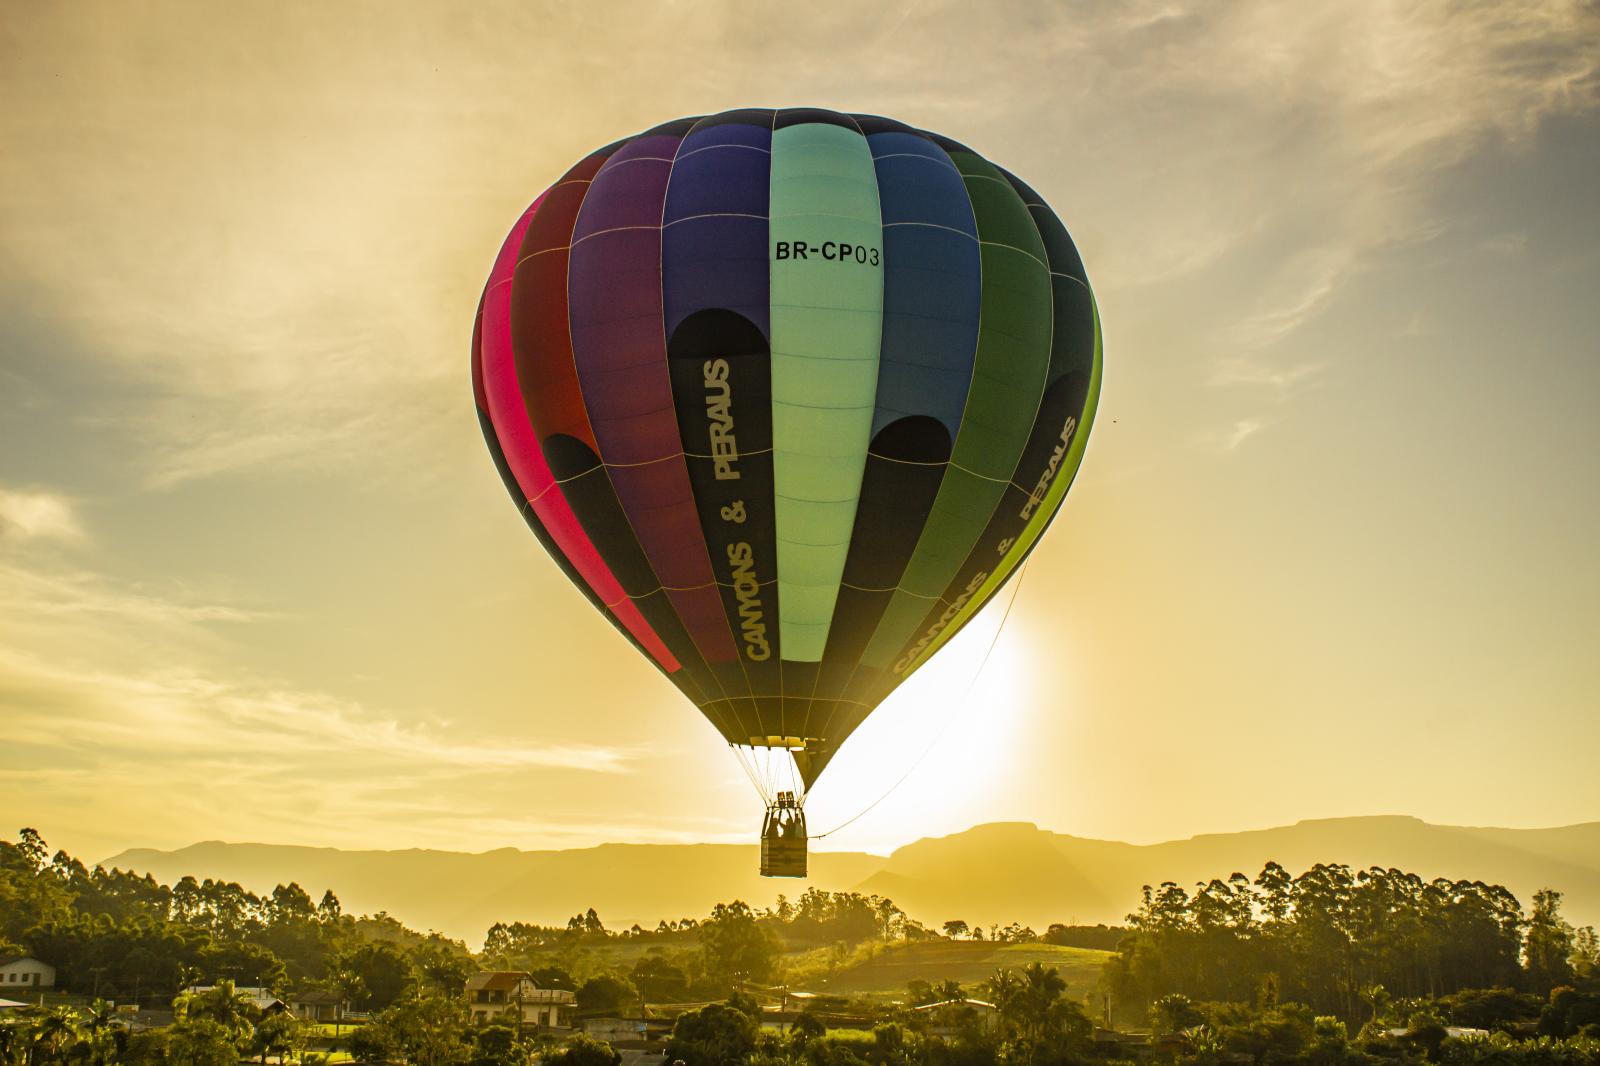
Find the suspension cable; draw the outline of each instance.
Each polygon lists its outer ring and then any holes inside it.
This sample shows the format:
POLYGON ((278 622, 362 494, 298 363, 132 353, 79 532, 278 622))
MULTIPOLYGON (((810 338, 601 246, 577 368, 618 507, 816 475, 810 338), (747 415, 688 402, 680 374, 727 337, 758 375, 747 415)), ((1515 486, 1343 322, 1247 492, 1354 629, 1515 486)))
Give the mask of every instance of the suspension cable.
POLYGON ((773 797, 767 787, 762 781, 752 758, 747 760, 745 753, 738 744, 729 744, 730 749, 734 752, 736 759, 757 792, 762 798, 764 803, 770 806, 773 801, 773 797))
POLYGON ((998 626, 976 670, 969 681, 955 710, 947 716, 938 733, 901 777, 876 799, 851 818, 827 831, 809 836, 807 840, 818 840, 838 832, 863 817, 884 801, 915 773, 922 763, 941 742, 975 688, 985 669, 1010 616, 1030 563, 1031 559, 1025 560, 1012 587, 1012 591, 998 626))

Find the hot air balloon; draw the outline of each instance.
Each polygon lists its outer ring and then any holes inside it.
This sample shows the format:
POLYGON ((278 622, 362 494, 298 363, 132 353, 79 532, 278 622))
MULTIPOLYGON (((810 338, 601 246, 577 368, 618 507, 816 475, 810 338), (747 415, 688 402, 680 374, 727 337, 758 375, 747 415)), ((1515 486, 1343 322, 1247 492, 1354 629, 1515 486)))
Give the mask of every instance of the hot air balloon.
POLYGON ((473 334, 472 373, 479 422, 505 484, 540 543, 579 591, 707 718, 746 765, 766 801, 761 873, 803 877, 806 867, 804 799, 835 753, 872 710, 970 620, 1020 566, 1057 512, 1080 463, 1098 395, 1102 362, 1098 313, 1081 259, 1060 219, 1028 185, 960 143, 886 118, 809 109, 745 109, 669 122, 590 153, 535 199, 511 229, 490 272, 473 334))

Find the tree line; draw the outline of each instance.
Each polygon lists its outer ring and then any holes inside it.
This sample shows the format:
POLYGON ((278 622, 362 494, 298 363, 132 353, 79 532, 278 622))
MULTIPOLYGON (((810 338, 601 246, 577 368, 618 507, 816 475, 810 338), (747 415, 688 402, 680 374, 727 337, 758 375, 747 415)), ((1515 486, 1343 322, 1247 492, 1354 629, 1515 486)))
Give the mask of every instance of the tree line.
POLYGON ((772 907, 756 908, 741 900, 716 904, 707 917, 663 921, 653 930, 635 925, 626 930, 610 931, 593 908, 572 918, 563 926, 544 926, 526 922, 495 923, 486 934, 482 958, 486 965, 529 972, 541 986, 577 990, 580 1009, 584 1008, 584 985, 574 980, 574 973, 589 973, 589 982, 607 980, 639 999, 655 1002, 710 999, 727 994, 738 982, 768 983, 781 978, 784 953, 831 945, 916 940, 934 936, 889 899, 852 892, 829 892, 811 887, 794 902, 780 894, 772 907), (598 950, 617 940, 644 941, 651 945, 628 971, 608 970, 598 960, 598 950))
POLYGON ((232 882, 185 877, 171 887, 128 871, 89 867, 61 850, 52 855, 37 832, 24 828, 16 842, 0 841, 0 954, 32 954, 56 967, 58 985, 99 998, 167 1007, 183 988, 224 981, 285 991, 290 987, 338 992, 358 1009, 383 1009, 413 987, 459 990, 475 964, 464 945, 435 934, 421 935, 385 914, 358 918, 344 913, 331 890, 316 901, 297 884, 279 885, 270 894, 257 895, 232 882))
MULTIPOLYGON (((461 985, 476 966, 530 969, 541 986, 573 989, 582 1013, 635 1013, 641 1002, 718 1001, 680 1014, 667 1053, 690 1066, 1053 1066, 1153 1058, 1180 1066, 1287 1063, 1320 1066, 1419 1063, 1600 1066, 1600 951, 1593 931, 1564 921, 1559 892, 1537 892, 1528 910, 1505 888, 1476 881, 1425 880, 1402 870, 1320 864, 1295 877, 1271 862, 1253 880, 1237 873, 1186 889, 1172 882, 1145 889, 1125 928, 1051 926, 1042 937, 1016 924, 985 932, 985 941, 1116 944, 1097 987, 1068 989, 1049 966, 1003 969, 973 988, 916 980, 896 1004, 857 1001, 829 1006, 863 1018, 859 1032, 830 1030, 816 1007, 775 1033, 747 992, 782 979, 796 956, 859 942, 865 947, 936 936, 883 897, 815 890, 760 910, 741 901, 719 904, 707 916, 612 932, 591 908, 560 926, 497 923, 477 960, 460 943, 415 933, 386 915, 352 918, 330 891, 317 900, 293 883, 258 896, 232 883, 186 878, 171 887, 125 871, 90 869, 25 829, 15 843, 0 842, 0 953, 36 954, 57 966, 61 984, 95 997, 85 1005, 29 1011, 0 1026, 0 1066, 231 1066, 242 1055, 312 1063, 306 1029, 284 1014, 259 1015, 233 985, 330 990, 371 1013, 371 1021, 340 1039, 358 1061, 438 1066, 617 1066, 614 1050, 585 1039, 561 1042, 502 1023, 470 1026, 461 985), (110 1017, 108 998, 173 1006, 171 1027, 130 1034, 110 1017), (609 943, 640 938, 653 941, 628 970, 612 969, 609 943), (1095 1033, 1108 1008, 1141 1035, 1095 1033), (1487 1036, 1452 1037, 1450 1026, 1486 1030, 1487 1036), (180 991, 198 983, 218 986, 199 994, 180 991)), ((952 920, 943 929, 953 939, 976 939, 977 930, 952 920)))
POLYGON ((875 895, 810 889, 793 902, 780 895, 773 907, 757 909, 740 900, 717 904, 706 917, 663 921, 654 929, 609 930, 592 907, 559 927, 518 922, 493 924, 476 959, 461 942, 415 932, 386 914, 358 917, 346 914, 331 889, 317 899, 293 882, 259 895, 234 882, 186 877, 171 886, 129 871, 91 867, 61 850, 53 854, 36 831, 24 828, 15 842, 0 841, 0 954, 33 954, 56 966, 58 985, 92 997, 164 1007, 184 988, 224 981, 267 989, 334 992, 358 1011, 382 1011, 414 992, 459 993, 468 974, 480 967, 528 971, 540 986, 573 990, 583 1012, 614 1010, 641 1000, 668 1002, 724 996, 738 983, 777 980, 785 951, 813 946, 933 936, 891 901, 875 895), (652 947, 628 969, 613 968, 603 947, 616 940, 647 940, 652 947))
POLYGON ((1106 968, 1107 991, 1127 1010, 1137 1012, 1163 997, 1176 994, 1193 1001, 1249 1002, 1270 989, 1273 1000, 1292 1001, 1355 1025, 1371 1013, 1372 988, 1403 1000, 1438 999, 1469 989, 1508 988, 1546 997, 1553 989, 1594 978, 1600 957, 1593 928, 1575 929, 1560 916, 1560 893, 1548 890, 1537 893, 1529 913, 1505 887, 1474 881, 1423 878, 1391 867, 1356 870, 1337 864, 1318 864, 1294 878, 1280 865, 1269 862, 1254 880, 1237 873, 1196 885, 1192 892, 1172 882, 1144 888, 1139 908, 1128 916, 1129 929, 1106 968))

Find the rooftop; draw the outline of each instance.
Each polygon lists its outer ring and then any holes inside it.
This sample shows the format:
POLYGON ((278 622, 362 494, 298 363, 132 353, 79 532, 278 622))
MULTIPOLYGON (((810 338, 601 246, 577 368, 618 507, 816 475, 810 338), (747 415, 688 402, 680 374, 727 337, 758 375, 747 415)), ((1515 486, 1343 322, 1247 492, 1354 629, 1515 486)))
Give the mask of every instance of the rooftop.
POLYGON ((919 1011, 930 1011, 938 1008, 968 1006, 993 1010, 997 1009, 994 1004, 981 1000, 968 998, 941 1001, 918 1006, 912 1009, 919 1011))
POLYGON ((520 971, 481 971, 468 976, 465 987, 468 992, 482 990, 515 991, 519 984, 525 980, 532 984, 531 974, 520 971))

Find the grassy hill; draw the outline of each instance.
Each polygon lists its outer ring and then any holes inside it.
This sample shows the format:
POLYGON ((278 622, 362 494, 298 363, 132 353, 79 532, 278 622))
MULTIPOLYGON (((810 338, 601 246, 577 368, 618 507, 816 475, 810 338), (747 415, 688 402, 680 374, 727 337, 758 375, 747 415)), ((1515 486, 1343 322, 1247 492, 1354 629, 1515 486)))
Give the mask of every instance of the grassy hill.
POLYGON ((1110 956, 1109 952, 1036 943, 1015 945, 965 941, 937 941, 891 945, 867 960, 836 972, 832 977, 819 981, 815 990, 841 994, 902 996, 910 980, 919 979, 934 983, 952 979, 971 990, 1002 967, 1020 968, 1036 961, 1058 969, 1067 983, 1069 996, 1081 1000, 1096 987, 1104 961, 1110 956))

